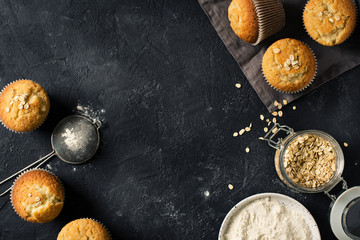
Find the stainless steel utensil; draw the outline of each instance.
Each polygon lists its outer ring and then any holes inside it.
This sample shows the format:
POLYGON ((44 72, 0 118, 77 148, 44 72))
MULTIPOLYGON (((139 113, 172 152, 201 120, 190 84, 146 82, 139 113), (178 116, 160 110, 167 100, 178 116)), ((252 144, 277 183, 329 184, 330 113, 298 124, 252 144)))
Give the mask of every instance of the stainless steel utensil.
MULTIPOLYGON (((36 165, 38 165, 34 168, 38 168, 49 160, 52 156, 58 156, 63 161, 70 164, 80 164, 89 160, 97 151, 100 141, 99 129, 101 126, 101 122, 97 120, 93 121, 81 115, 73 115, 65 118, 58 123, 51 136, 51 143, 53 151, 12 175, 0 182, 1 185, 13 178, 17 176, 24 171, 36 165)), ((0 194, 1 197, 11 190, 11 187, 0 194)))

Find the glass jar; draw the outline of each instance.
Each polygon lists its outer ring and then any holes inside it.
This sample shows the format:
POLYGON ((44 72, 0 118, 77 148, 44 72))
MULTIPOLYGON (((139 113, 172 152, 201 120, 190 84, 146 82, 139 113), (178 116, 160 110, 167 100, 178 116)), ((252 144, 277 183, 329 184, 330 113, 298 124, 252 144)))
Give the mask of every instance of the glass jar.
MULTIPOLYGON (((326 133, 321 131, 315 130, 306 130, 298 132, 294 132, 293 130, 285 129, 289 135, 278 143, 276 147, 275 160, 275 165, 276 171, 280 179, 288 186, 300 192, 309 193, 316 193, 320 192, 329 191, 342 180, 341 174, 342 175, 344 167, 344 156, 341 148, 337 141, 333 137, 326 133), (329 142, 333 148, 335 152, 336 158, 336 168, 332 177, 329 181, 322 185, 318 187, 308 187, 302 186, 293 181, 287 174, 285 170, 284 161, 286 151, 291 143, 296 139, 305 135, 311 135, 320 137, 329 142)), ((278 131, 285 130, 281 126, 276 130, 278 131)), ((277 135, 276 131, 273 135, 277 135)))
POLYGON ((275 165, 276 171, 280 179, 288 186, 300 192, 307 193, 315 193, 324 192, 332 201, 330 208, 329 221, 333 232, 339 239, 348 240, 360 239, 360 225, 358 221, 358 217, 360 213, 360 188, 359 186, 348 189, 347 183, 341 176, 344 169, 344 156, 341 148, 337 141, 330 135, 324 132, 316 130, 307 130, 296 132, 290 127, 276 123, 268 133, 264 136, 263 140, 267 141, 270 146, 276 149, 275 158, 275 165), (292 180, 287 174, 285 170, 284 161, 286 151, 291 143, 299 137, 305 135, 314 135, 322 138, 330 143, 334 150, 336 157, 336 167, 332 178, 324 184, 314 188, 301 186, 292 180), (330 192, 339 182, 342 182, 342 193, 338 194, 338 196, 330 194, 330 192), (274 141, 275 136, 281 132, 285 132, 286 136, 282 139, 281 137, 274 141))

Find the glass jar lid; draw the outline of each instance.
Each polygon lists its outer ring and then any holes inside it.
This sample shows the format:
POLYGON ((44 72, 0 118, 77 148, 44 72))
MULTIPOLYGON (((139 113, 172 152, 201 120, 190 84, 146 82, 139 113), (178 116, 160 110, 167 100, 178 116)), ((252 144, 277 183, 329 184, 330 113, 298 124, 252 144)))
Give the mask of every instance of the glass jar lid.
POLYGON ((359 218, 360 214, 360 185, 349 189, 343 192, 335 201, 331 209, 330 214, 330 223, 332 230, 337 238, 344 240, 349 240, 360 239, 360 222, 359 218))

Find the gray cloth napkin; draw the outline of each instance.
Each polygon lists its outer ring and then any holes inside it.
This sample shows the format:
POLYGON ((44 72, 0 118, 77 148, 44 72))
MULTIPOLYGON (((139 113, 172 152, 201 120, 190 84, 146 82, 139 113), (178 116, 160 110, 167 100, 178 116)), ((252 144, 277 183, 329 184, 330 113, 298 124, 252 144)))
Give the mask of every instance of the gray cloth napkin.
POLYGON ((310 38, 304 28, 302 20, 302 11, 307 1, 301 0, 283 0, 286 17, 286 23, 284 28, 279 32, 255 46, 245 42, 238 38, 230 27, 230 23, 228 19, 228 6, 232 0, 198 0, 223 42, 237 62, 252 86, 269 111, 271 112, 276 109, 273 104, 275 100, 280 101, 286 99, 289 103, 337 76, 360 64, 360 33, 358 25, 350 38, 340 45, 331 47, 326 47, 319 44, 310 38), (263 77, 261 69, 262 56, 268 47, 277 40, 288 37, 297 39, 304 42, 312 49, 316 56, 318 65, 317 74, 315 79, 309 87, 299 93, 293 94, 280 93, 270 87, 263 77))

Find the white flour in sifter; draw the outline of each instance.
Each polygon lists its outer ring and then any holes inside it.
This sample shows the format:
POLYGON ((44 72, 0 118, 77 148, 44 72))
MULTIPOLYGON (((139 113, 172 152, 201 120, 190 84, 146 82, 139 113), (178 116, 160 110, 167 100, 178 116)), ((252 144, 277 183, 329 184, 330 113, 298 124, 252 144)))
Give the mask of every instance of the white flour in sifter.
POLYGON ((63 132, 61 136, 64 138, 64 141, 68 148, 73 151, 77 151, 81 149, 86 144, 85 141, 81 140, 83 139, 83 136, 82 135, 78 136, 74 133, 74 129, 72 128, 70 129, 66 128, 64 134, 63 132))
POLYGON ((252 202, 240 210, 237 214, 233 216, 225 235, 227 240, 307 240, 311 239, 311 232, 302 215, 295 210, 285 207, 279 202, 269 197, 265 198, 259 199, 252 202))

